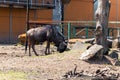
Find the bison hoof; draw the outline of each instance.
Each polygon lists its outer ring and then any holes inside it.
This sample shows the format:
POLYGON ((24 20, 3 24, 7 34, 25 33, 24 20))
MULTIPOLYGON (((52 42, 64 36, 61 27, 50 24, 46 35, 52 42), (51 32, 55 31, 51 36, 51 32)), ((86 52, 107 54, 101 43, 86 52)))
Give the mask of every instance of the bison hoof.
POLYGON ((51 53, 45 53, 45 55, 49 55, 51 53))
POLYGON ((36 56, 39 56, 37 53, 36 56))

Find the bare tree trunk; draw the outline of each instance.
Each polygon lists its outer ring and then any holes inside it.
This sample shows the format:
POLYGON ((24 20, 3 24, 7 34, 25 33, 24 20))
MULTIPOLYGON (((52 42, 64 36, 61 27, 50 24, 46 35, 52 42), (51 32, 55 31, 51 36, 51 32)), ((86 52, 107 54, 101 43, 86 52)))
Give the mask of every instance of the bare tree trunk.
POLYGON ((107 53, 109 48, 108 47, 107 35, 108 31, 108 21, 110 9, 110 4, 109 0, 98 0, 98 7, 95 14, 96 20, 96 26, 95 35, 95 39, 96 45, 94 45, 90 48, 81 54, 80 57, 81 60, 87 60, 95 56, 96 57, 97 57, 101 60, 106 53, 107 53))
POLYGON ((110 9, 110 1, 108 0, 98 0, 98 7, 95 14, 96 20, 97 21, 96 24, 96 28, 95 32, 96 38, 95 37, 96 42, 98 45, 102 45, 104 50, 99 53, 98 52, 98 57, 101 59, 102 58, 105 53, 106 55, 106 52, 108 52, 107 40, 108 26, 108 21, 110 9), (101 55, 103 56, 100 56, 101 55))
POLYGON ((61 0, 55 0, 55 9, 53 9, 53 20, 61 20, 62 16, 61 11, 61 0))

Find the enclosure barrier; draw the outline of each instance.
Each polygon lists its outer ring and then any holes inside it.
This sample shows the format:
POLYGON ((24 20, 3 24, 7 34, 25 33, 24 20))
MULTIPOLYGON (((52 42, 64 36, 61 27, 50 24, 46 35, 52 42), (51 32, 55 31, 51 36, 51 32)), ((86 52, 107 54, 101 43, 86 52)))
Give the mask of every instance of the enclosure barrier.
MULTIPOLYGON (((41 9, 46 8, 52 9, 55 8, 55 1, 53 0, 46 0, 48 1, 44 0, 39 0, 41 1, 35 0, 29 0, 29 8, 32 9, 39 9, 43 8, 41 9)), ((27 0, 0 0, 0 7, 8 7, 21 8, 25 8, 28 3, 27 0)))
MULTIPOLYGON (((29 21, 29 24, 32 25, 38 26, 39 25, 55 25, 60 27, 61 32, 65 35, 67 39, 76 38, 89 38, 94 37, 94 33, 96 22, 97 21, 29 21), (79 35, 81 36, 78 36, 79 35)), ((117 21, 109 21, 109 25, 112 25, 110 24, 115 25, 113 26, 115 27, 109 26, 108 29, 108 36, 110 36, 114 37, 112 36, 116 37, 120 30, 120 21, 115 22, 117 21), (115 26, 116 24, 119 26, 115 26)))

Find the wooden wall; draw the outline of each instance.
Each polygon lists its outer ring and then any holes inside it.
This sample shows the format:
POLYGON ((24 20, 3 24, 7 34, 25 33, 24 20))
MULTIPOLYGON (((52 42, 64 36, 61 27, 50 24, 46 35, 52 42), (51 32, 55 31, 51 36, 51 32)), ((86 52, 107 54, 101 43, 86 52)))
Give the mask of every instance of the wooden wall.
MULTIPOLYGON (((120 0, 111 0, 111 6, 109 20, 112 21, 120 21, 120 0)), ((113 27, 120 27, 120 24, 118 24, 114 23, 116 24, 111 24, 108 26, 113 27)))
POLYGON ((76 21, 82 21, 80 20, 85 21, 87 20, 88 21, 89 20, 93 20, 93 14, 94 16, 93 8, 94 10, 93 5, 93 0, 71 0, 71 2, 69 4, 65 5, 64 14, 64 20, 68 20, 69 22, 69 20, 76 21))
MULTIPOLYGON (((13 9, 7 8, 0 8, 0 28, 1 26, 0 33, 0 42, 3 42, 18 41, 17 38, 18 35, 24 33, 25 33, 26 19, 26 9, 19 9, 11 8, 13 9), (11 18, 10 16, 11 14, 11 18)), ((71 2, 70 3, 65 5, 64 8, 64 20, 67 21, 90 21, 94 19, 93 0, 71 0, 71 2)), ((43 9, 41 10, 30 10, 30 20, 52 20, 52 9, 48 10, 43 9)), ((117 5, 116 7, 116 0, 111 0, 111 4, 110 17, 109 19, 113 21, 116 21, 117 18, 120 22, 120 8, 118 7, 118 13, 115 12, 117 12, 116 9, 117 5), (115 15, 118 14, 118 16, 115 15)), ((118 5, 119 7, 120 5, 120 0, 118 0, 118 5)), ((112 26, 113 28, 113 25, 112 26)))
MULTIPOLYGON (((0 32, 0 42, 15 42, 19 40, 17 38, 19 34, 25 33, 26 19, 26 9, 20 9, 10 8, 12 9, 8 8, 0 8, 0 25, 2 26, 0 32), (10 16, 11 14, 11 18, 10 16)), ((70 20, 74 21, 78 20, 76 21, 83 20, 93 20, 93 7, 92 0, 71 0, 70 4, 65 5, 64 10, 64 20, 70 20)), ((43 9, 41 10, 31 10, 30 13, 30 20, 42 20, 40 21, 47 20, 52 20, 52 9, 46 10, 47 9, 43 9)), ((49 1, 51 0, 47 0, 47 2, 49 1)))
MULTIPOLYGON (((10 8, 12 9, 8 8, 0 8, 0 27, 1 25, 0 34, 0 43, 13 43, 18 42, 18 38, 17 38, 19 34, 25 33, 26 23, 26 9, 22 9, 10 8)), ((52 20, 52 10, 30 10, 30 20, 52 20)))
POLYGON ((0 15, 0 41, 1 39, 0 43, 1 41, 5 41, 9 40, 9 9, 0 8, 0 12, 1 10, 0 15))
POLYGON ((36 13, 36 20, 41 20, 39 21, 46 20, 52 20, 52 10, 50 9, 46 10, 44 9, 42 10, 37 10, 36 13))

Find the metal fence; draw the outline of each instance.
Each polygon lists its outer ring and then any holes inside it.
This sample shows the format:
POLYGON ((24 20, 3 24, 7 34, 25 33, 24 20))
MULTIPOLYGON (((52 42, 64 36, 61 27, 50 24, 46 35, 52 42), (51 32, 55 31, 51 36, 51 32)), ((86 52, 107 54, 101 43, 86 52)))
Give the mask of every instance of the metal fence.
MULTIPOLYGON (((54 0, 29 0, 29 4, 30 8, 34 9, 38 8, 42 8, 40 7, 45 8, 54 8, 55 7, 55 3, 54 0)), ((17 6, 24 6, 24 8, 27 4, 27 0, 0 0, 0 6, 3 5, 9 5, 14 7, 17 6)))
MULTIPOLYGON (((66 39, 77 38, 93 38, 94 37, 94 33, 96 26, 95 28, 96 24, 96 21, 30 21, 29 20, 30 24, 39 25, 37 26, 42 25, 46 25, 47 24, 51 25, 55 25, 60 28, 58 29, 63 33, 66 38, 66 39)), ((109 21, 108 33, 108 37, 111 37, 116 38, 118 34, 119 32, 120 34, 120 26, 115 26, 117 25, 115 24, 120 25, 120 22, 113 21, 109 21)))

